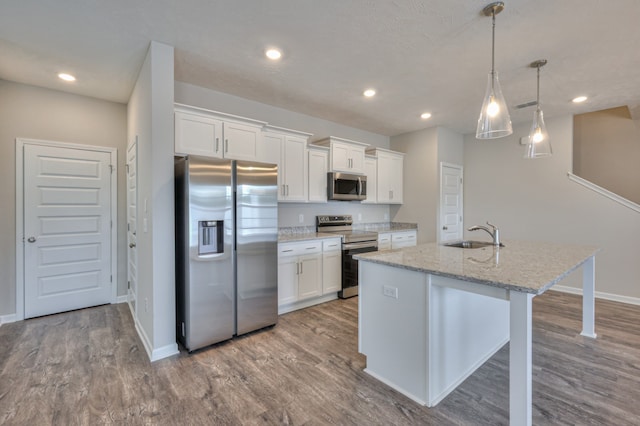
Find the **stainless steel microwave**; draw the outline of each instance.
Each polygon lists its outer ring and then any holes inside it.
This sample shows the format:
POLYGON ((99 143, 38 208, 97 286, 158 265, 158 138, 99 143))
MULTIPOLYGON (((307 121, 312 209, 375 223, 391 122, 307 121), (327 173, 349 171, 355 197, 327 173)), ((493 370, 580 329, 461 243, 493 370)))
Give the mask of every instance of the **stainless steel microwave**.
POLYGON ((358 175, 336 172, 328 172, 328 200, 354 201, 361 201, 366 199, 367 189, 367 177, 363 175, 358 175))

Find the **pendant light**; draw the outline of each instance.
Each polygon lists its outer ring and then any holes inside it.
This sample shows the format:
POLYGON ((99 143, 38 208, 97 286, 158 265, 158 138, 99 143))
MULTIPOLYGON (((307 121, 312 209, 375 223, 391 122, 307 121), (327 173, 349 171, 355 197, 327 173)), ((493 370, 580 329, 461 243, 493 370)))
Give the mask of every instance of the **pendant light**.
POLYGON ((544 157, 548 157, 552 155, 552 149, 550 144, 549 137, 543 118, 543 114, 540 103, 540 68, 546 64, 547 60, 543 59, 532 62, 530 66, 537 69, 537 97, 536 108, 526 147, 525 158, 531 159, 544 157))
POLYGON ((498 79, 498 75, 494 68, 495 56, 495 15, 501 12, 504 8, 504 2, 495 2, 486 6, 483 10, 484 16, 492 16, 492 46, 491 71, 488 76, 488 82, 483 104, 478 121, 476 136, 477 139, 492 139, 507 136, 513 133, 511 121, 507 106, 501 91, 498 79))

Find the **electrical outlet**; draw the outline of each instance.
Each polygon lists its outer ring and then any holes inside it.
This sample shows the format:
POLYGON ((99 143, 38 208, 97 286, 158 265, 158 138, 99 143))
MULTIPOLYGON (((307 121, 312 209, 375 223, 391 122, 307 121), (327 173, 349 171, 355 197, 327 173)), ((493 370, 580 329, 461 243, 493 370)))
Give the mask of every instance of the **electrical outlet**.
POLYGON ((299 214, 299 223, 304 223, 304 216, 303 214, 299 214))
POLYGON ((383 285, 383 294, 386 296, 393 298, 398 299, 398 288, 387 285, 383 285))

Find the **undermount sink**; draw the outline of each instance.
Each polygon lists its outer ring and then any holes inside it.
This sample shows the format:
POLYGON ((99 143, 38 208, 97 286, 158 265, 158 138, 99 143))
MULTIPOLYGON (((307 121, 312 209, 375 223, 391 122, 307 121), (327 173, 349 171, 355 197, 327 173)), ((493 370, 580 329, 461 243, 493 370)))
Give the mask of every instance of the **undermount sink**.
MULTIPOLYGON (((445 243, 444 246, 468 249, 473 249, 485 247, 489 246, 493 246, 493 242, 478 241, 464 240, 466 241, 461 241, 449 243, 445 243)), ((504 247, 504 245, 500 243, 500 247, 504 247)))

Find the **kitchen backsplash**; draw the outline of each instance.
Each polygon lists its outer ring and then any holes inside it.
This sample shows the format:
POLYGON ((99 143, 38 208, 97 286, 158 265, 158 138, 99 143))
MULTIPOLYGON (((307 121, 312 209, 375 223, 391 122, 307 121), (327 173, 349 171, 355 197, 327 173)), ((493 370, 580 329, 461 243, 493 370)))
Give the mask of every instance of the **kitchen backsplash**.
POLYGON ((311 227, 315 233, 316 219, 316 215, 337 215, 348 214, 352 215, 354 227, 367 223, 387 223, 394 219, 389 217, 390 210, 388 205, 369 205, 356 202, 337 202, 319 203, 279 203, 278 208, 278 224, 279 228, 298 227, 311 227))

